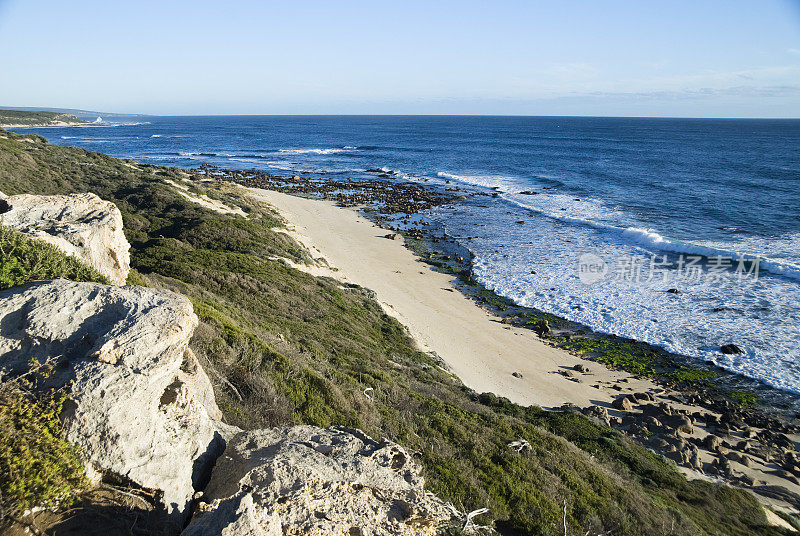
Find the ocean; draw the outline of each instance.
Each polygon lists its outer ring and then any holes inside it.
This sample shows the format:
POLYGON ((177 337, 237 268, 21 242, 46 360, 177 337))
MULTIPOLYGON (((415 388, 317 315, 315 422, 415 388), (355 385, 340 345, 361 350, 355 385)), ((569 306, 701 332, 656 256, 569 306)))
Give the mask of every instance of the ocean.
POLYGON ((213 117, 146 117, 139 121, 64 128, 17 129, 36 132, 55 144, 69 145, 154 164, 191 168, 206 163, 231 169, 258 169, 280 174, 308 173, 324 177, 375 178, 380 174, 477 195, 423 213, 474 254, 474 276, 488 288, 519 303, 580 322, 596 330, 641 340, 689 357, 708 361, 779 388, 800 393, 800 120, 655 119, 647 118, 402 116, 217 116, 213 117), (725 355, 719 348, 734 343, 743 353, 725 355))

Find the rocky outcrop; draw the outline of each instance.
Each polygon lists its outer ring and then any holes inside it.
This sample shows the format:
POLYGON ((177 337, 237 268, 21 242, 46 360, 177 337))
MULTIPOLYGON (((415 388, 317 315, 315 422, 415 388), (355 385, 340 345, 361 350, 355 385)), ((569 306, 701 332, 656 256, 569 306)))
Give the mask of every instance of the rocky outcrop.
POLYGON ((224 440, 238 431, 221 423, 210 382, 187 345, 198 323, 188 298, 168 291, 129 286, 123 287, 55 280, 35 283, 0 292, 0 369, 4 375, 27 371, 31 360, 55 360, 54 371, 43 388, 67 386, 70 393, 63 418, 67 438, 79 446, 90 473, 161 492, 163 503, 174 520, 180 521, 195 491, 203 487, 209 476, 210 466, 224 448, 224 440))
MULTIPOLYGON (((357 430, 303 426, 247 432, 223 424, 210 381, 187 345, 198 322, 188 298, 168 291, 56 280, 37 282, 0 292, 0 379, 29 371, 32 363, 50 362, 54 372, 37 384, 43 389, 67 389, 68 395, 62 419, 67 439, 78 446, 90 479, 130 484, 156 492, 169 518, 163 533, 172 535, 180 531, 198 491, 204 491, 203 501, 184 533, 188 535, 322 534, 361 535, 433 535, 441 524, 459 518, 458 512, 424 490, 419 470, 402 447, 388 441, 376 442, 357 430)), ((0 194, 0 222, 49 243, 95 267, 117 285, 125 282, 129 269, 128 245, 123 233, 121 215, 116 206, 90 194, 62 196, 4 195, 0 194)))
POLYGON ((415 464, 401 447, 389 441, 376 442, 357 430, 338 428, 321 429, 309 426, 243 432, 229 442, 224 454, 218 461, 201 503, 183 536, 306 535, 432 535, 440 525, 457 517, 457 512, 423 489, 423 480, 415 464))
POLYGON ((122 230, 123 226, 121 213, 114 203, 104 201, 93 193, 45 196, 23 194, 5 197, 0 194, 6 205, 0 217, 0 222, 32 237, 51 243, 63 251, 80 259, 108 277, 113 284, 123 285, 130 270, 129 245, 122 230))
POLYGON ((624 411, 631 411, 633 408, 631 400, 626 394, 625 396, 621 396, 612 401, 612 407, 624 411))
POLYGON ((723 354, 727 354, 732 355, 739 354, 743 353, 743 350, 734 344, 724 344, 720 349, 723 354))

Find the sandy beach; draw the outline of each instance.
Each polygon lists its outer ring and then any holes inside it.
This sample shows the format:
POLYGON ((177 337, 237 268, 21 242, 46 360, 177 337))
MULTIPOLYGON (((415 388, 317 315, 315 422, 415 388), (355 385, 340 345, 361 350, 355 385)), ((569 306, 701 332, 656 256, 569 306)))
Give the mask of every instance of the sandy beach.
POLYGON ((251 196, 275 206, 288 222, 294 237, 317 256, 323 258, 332 269, 314 267, 314 275, 327 275, 373 290, 385 310, 405 325, 422 350, 436 353, 466 385, 478 392, 491 392, 520 404, 554 408, 570 402, 582 407, 592 404, 606 406, 621 393, 656 390, 656 386, 650 381, 636 378, 625 372, 611 370, 548 345, 530 330, 507 326, 456 289, 456 277, 432 270, 403 245, 402 239, 393 240, 385 238, 387 232, 359 215, 356 210, 337 207, 333 202, 307 199, 268 190, 247 188, 251 196), (569 379, 558 372, 572 368, 579 363, 584 364, 591 372, 569 379), (618 381, 624 386, 621 392, 610 388, 618 381))
MULTIPOLYGON (((508 326, 457 289, 459 282, 454 276, 434 271, 404 246, 402 239, 387 239, 387 232, 359 214, 356 209, 339 207, 332 201, 310 199, 268 190, 242 187, 253 198, 274 206, 287 221, 289 233, 311 251, 318 263, 312 266, 292 265, 318 276, 328 276, 373 290, 384 309, 404 325, 423 351, 436 353, 464 384, 478 392, 491 392, 522 405, 537 405, 551 410, 568 403, 583 407, 594 405, 606 408, 613 417, 625 418, 626 412, 613 409, 610 403, 621 395, 648 392, 655 400, 686 412, 703 410, 697 406, 680 403, 670 392, 651 381, 586 360, 549 345, 530 330, 508 326), (573 373, 570 379, 559 372, 570 370, 579 363, 589 368, 589 374, 573 373)), ((751 477, 756 486, 765 486, 755 493, 763 504, 788 511, 793 510, 792 500, 761 491, 777 485, 800 494, 800 485, 788 480, 772 464, 754 459, 746 466, 735 462, 735 472, 751 477)), ((719 481, 718 477, 679 465, 679 470, 691 478, 719 481)), ((700 448, 700 459, 707 468, 718 454, 700 448)), ((692 437, 702 440, 711 432, 707 427, 695 425, 692 437)), ((774 523, 783 524, 781 520, 773 518, 774 523)))

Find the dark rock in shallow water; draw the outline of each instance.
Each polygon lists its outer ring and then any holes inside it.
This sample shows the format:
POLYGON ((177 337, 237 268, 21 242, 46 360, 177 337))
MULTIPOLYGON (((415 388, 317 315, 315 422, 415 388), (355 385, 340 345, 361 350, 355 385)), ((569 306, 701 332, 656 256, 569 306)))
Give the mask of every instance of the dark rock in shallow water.
POLYGON ((729 354, 727 355, 736 354, 740 354, 744 352, 736 345, 734 344, 727 344, 722 346, 721 347, 720 349, 723 354, 729 354))

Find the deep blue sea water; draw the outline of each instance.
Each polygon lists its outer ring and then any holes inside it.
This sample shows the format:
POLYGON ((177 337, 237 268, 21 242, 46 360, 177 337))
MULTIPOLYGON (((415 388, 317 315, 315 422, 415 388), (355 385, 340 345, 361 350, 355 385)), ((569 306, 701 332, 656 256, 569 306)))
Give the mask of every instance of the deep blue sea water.
POLYGON ((268 170, 277 173, 322 172, 334 177, 376 177, 367 169, 382 168, 398 178, 489 194, 425 213, 475 254, 476 277, 488 287, 524 305, 537 307, 607 332, 643 340, 695 358, 714 360, 723 367, 800 393, 800 120, 734 120, 548 117, 149 117, 137 123, 33 130, 57 144, 75 146, 150 163, 188 167, 209 163, 228 168, 268 170), (718 348, 727 343, 736 343, 745 353, 724 356, 718 348))

